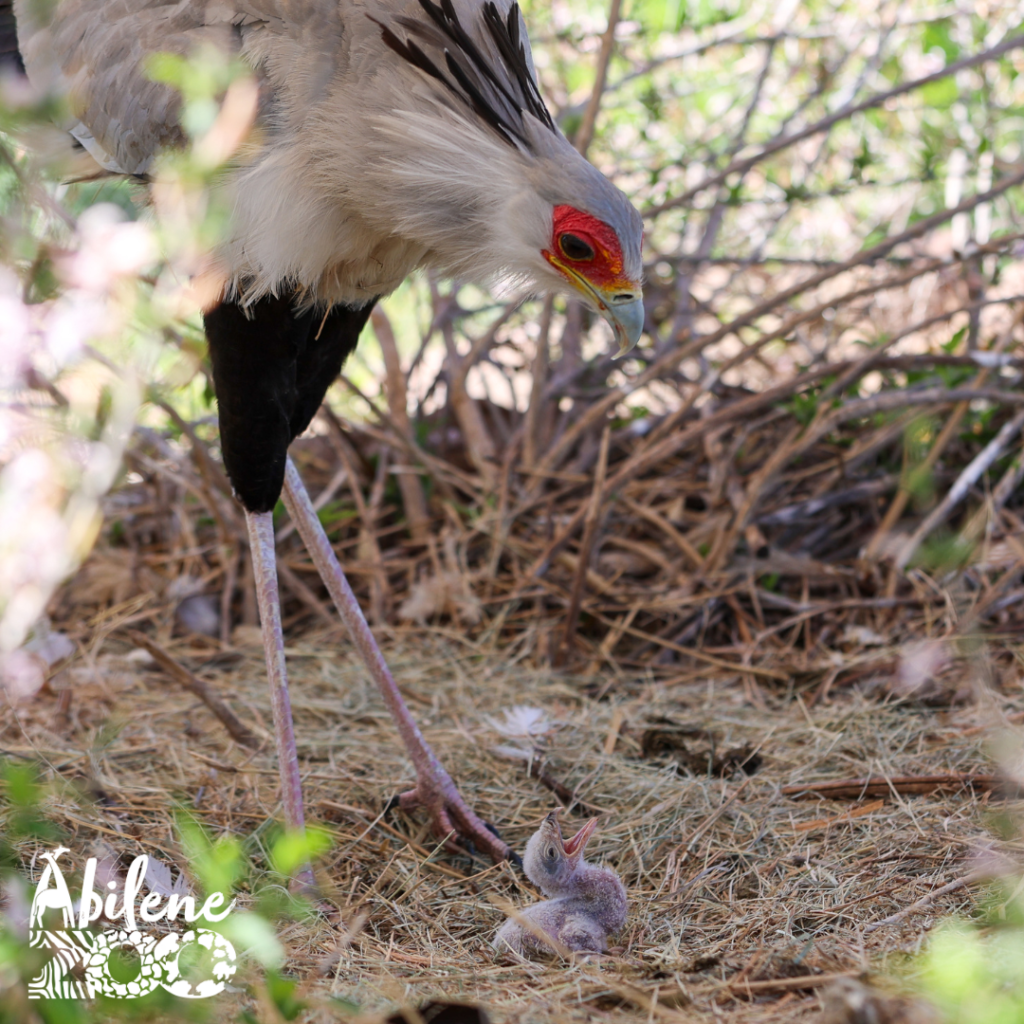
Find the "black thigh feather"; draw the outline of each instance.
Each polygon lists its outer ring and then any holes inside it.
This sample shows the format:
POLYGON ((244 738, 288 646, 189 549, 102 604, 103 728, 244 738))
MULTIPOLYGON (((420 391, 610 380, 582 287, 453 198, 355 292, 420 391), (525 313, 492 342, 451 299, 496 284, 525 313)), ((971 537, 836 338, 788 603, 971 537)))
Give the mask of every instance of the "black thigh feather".
POLYGON ((24 74, 25 68, 18 45, 16 25, 13 9, 13 0, 0 0, 0 73, 9 69, 24 74))
POLYGON ((347 356, 353 351, 375 302, 359 307, 333 306, 325 315, 323 308, 297 312, 292 298, 267 297, 244 309, 234 302, 224 302, 204 315, 218 405, 223 460, 237 497, 248 511, 263 512, 273 510, 282 489, 288 445, 308 426, 347 356))

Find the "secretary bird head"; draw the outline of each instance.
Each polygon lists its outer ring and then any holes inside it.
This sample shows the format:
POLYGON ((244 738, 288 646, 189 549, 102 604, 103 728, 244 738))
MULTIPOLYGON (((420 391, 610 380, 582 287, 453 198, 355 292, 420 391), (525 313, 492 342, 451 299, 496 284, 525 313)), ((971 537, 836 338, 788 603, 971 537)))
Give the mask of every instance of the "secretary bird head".
POLYGON ((437 263, 455 277, 488 277, 532 285, 546 291, 570 289, 609 320, 623 351, 635 345, 643 326, 641 246, 642 220, 625 196, 575 150, 556 126, 539 93, 518 5, 512 4, 504 18, 492 1, 464 25, 452 0, 420 0, 421 17, 400 15, 380 24, 382 39, 419 77, 411 87, 420 99, 415 116, 405 111, 383 119, 382 134, 406 143, 406 159, 391 162, 409 185, 411 202, 402 229, 429 244, 437 263))
MULTIPOLYGON (((399 255, 458 279, 573 293, 608 319, 623 352, 635 344, 643 328, 641 218, 622 192, 573 148, 554 122, 541 97, 518 5, 513 4, 502 13, 494 2, 413 0, 405 4, 370 0, 365 17, 377 38, 354 39, 348 88, 313 112, 324 130, 311 133, 320 151, 314 163, 325 188, 343 179, 348 209, 354 209, 373 234, 401 238, 411 250, 399 255), (354 126, 352 81, 360 82, 359 132, 338 131, 338 124, 354 126), (358 147, 359 174, 350 171, 353 145, 358 147)), ((379 282, 367 282, 361 290, 367 295, 383 291, 379 282)), ((383 275, 393 248, 380 245, 383 275)))

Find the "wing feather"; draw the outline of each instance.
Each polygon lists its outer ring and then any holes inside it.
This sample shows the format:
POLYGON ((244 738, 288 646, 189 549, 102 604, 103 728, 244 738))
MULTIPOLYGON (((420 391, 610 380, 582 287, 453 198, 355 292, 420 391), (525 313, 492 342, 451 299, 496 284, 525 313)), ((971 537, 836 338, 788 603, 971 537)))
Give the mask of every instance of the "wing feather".
POLYGON ((29 75, 38 86, 68 93, 73 121, 66 125, 107 169, 132 174, 145 174, 160 146, 181 144, 183 136, 178 120, 180 97, 174 89, 151 80, 145 73, 146 55, 159 51, 188 55, 201 45, 214 46, 228 54, 238 51, 238 33, 229 22, 207 23, 199 14, 199 5, 164 3, 153 0, 62 0, 51 22, 40 22, 35 14, 42 5, 26 0, 15 0, 19 42, 29 75))

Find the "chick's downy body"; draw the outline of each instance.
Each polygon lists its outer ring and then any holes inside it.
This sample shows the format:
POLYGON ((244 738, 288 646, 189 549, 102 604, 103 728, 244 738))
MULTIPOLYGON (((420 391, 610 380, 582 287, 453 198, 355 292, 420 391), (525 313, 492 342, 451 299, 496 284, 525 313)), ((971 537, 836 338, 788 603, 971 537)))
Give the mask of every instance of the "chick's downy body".
POLYGON ((573 837, 564 841, 556 817, 552 812, 528 843, 523 863, 527 876, 548 899, 527 908, 504 924, 496 935, 494 946, 499 951, 510 950, 524 956, 545 955, 562 946, 572 952, 599 953, 606 950, 608 936, 621 928, 626 921, 627 905, 626 890, 616 873, 610 869, 590 864, 583 858, 583 851, 596 826, 596 819, 592 819, 573 837))

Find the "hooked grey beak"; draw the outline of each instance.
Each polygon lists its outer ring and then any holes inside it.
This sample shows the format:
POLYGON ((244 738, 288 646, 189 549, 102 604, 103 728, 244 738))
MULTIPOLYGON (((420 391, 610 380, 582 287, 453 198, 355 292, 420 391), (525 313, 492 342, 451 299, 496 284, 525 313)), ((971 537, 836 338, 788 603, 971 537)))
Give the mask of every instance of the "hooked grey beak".
POLYGON ((628 290, 600 290, 576 269, 545 252, 550 262, 568 278, 582 296, 587 305, 601 313, 611 326, 619 345, 618 357, 622 356, 636 345, 643 331, 645 315, 640 286, 628 283, 628 290))
POLYGON ((636 345, 643 331, 645 316, 642 295, 629 295, 620 299, 616 296, 601 302, 601 311, 613 330, 619 345, 618 357, 622 356, 636 345))

